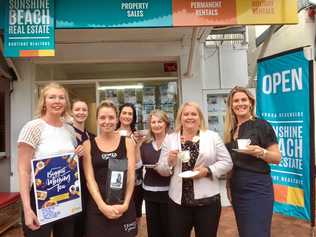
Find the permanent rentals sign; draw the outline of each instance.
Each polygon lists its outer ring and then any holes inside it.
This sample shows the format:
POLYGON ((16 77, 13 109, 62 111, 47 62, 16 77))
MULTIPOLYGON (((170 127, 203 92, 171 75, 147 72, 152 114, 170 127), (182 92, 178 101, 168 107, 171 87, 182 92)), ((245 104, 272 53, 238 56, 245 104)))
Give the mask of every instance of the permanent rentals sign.
POLYGON ((314 149, 313 110, 313 86, 312 61, 307 60, 304 54, 304 49, 300 49, 291 51, 258 60, 257 89, 257 114, 262 118, 270 122, 276 133, 282 157, 280 165, 271 165, 271 173, 274 185, 275 200, 274 211, 286 215, 308 220, 312 220, 314 216, 312 212, 314 208, 312 201, 312 193, 314 182, 312 175, 314 171, 314 149))

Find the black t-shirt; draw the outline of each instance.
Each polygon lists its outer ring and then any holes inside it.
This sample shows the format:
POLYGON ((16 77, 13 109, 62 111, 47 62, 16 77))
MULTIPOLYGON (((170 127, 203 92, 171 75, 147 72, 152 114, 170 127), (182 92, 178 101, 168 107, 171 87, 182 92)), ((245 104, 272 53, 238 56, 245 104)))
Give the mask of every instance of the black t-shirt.
POLYGON ((273 129, 271 125, 267 121, 260 119, 256 118, 256 119, 245 121, 239 128, 238 136, 236 140, 232 140, 231 142, 226 144, 226 146, 230 153, 232 158, 233 163, 235 168, 240 168, 260 173, 270 173, 270 167, 267 162, 263 160, 253 156, 236 152, 231 149, 238 148, 237 139, 251 139, 251 145, 257 145, 263 148, 268 148, 270 145, 277 144, 277 138, 273 129))

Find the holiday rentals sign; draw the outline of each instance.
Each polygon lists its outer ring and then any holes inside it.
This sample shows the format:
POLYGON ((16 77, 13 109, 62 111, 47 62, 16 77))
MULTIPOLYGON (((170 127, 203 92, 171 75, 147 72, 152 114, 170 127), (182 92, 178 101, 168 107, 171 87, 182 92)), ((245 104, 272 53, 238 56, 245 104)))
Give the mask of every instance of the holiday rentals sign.
POLYGON ((5 47, 4 52, 5 56, 14 57, 50 56, 54 56, 55 50, 54 17, 53 19, 54 11, 54 0, 8 0, 6 2, 5 23, 5 47))
POLYGON ((280 164, 276 165, 271 165, 271 175, 273 180, 275 200, 274 211, 286 215, 308 220, 313 220, 313 189, 314 181, 313 177, 315 160, 314 155, 313 110, 313 84, 312 61, 305 58, 304 49, 301 48, 258 60, 257 89, 257 112, 258 116, 268 121, 273 127, 278 138, 278 142, 282 157, 280 164))

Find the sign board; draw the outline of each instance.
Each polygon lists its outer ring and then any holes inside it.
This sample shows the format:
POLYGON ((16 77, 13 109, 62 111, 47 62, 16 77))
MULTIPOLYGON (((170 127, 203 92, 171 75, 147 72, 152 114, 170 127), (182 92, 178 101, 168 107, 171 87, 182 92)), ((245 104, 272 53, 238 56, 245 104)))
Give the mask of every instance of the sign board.
POLYGON ((271 165, 271 173, 274 185, 275 200, 274 211, 286 215, 307 220, 312 220, 314 216, 313 210, 314 206, 311 200, 314 181, 313 177, 315 160, 314 156, 313 105, 313 88, 312 83, 313 77, 311 61, 305 58, 304 49, 302 48, 262 59, 258 61, 257 88, 257 114, 262 118, 270 122, 274 129, 278 138, 279 147, 282 155, 282 159, 279 165, 271 165))
POLYGON ((5 1, 6 5, 4 30, 5 34, 4 45, 4 55, 7 57, 23 57, 46 56, 55 56, 55 40, 54 15, 54 0, 32 1, 27 1, 11 0, 9 1, 5 1))

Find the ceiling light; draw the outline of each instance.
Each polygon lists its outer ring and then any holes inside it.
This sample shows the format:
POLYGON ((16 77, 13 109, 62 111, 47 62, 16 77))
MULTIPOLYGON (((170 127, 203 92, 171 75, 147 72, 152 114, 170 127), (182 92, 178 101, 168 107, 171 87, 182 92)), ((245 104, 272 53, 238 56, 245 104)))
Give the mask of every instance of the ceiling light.
POLYGON ((97 89, 99 90, 117 90, 132 89, 143 89, 144 85, 143 87, 143 84, 139 84, 135 85, 122 85, 106 86, 102 86, 97 89))

